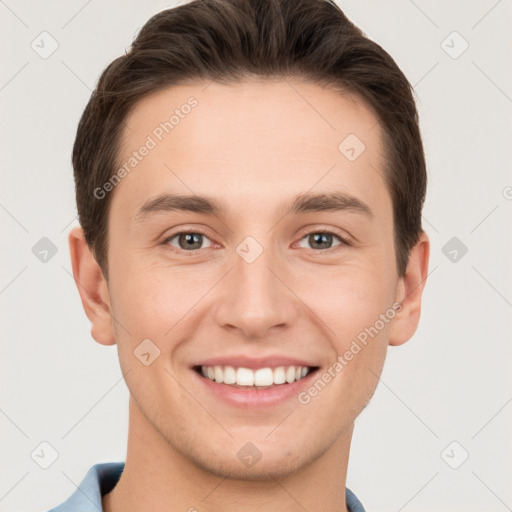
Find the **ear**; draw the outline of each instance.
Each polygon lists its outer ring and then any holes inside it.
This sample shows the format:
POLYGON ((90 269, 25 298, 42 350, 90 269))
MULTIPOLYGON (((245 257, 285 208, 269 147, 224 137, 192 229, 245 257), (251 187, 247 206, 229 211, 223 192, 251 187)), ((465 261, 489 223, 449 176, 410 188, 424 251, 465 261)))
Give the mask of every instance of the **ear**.
POLYGON ((107 283, 85 239, 83 228, 77 227, 71 230, 68 238, 70 250, 73 274, 81 299, 84 310, 91 323, 91 336, 99 343, 105 345, 113 345, 115 342, 109 293, 107 283))
POLYGON ((410 339, 416 331, 420 318, 422 294, 427 279, 430 248, 429 238, 425 232, 421 233, 418 243, 411 249, 405 275, 399 279, 397 288, 396 301, 402 304, 402 308, 397 313, 391 324, 390 332, 389 345, 401 345, 410 339))

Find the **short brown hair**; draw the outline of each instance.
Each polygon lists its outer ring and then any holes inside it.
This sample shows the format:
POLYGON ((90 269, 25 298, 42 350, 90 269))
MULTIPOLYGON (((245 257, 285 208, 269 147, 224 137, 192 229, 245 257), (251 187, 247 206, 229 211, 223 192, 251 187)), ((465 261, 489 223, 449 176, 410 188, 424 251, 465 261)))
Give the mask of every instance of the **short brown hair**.
POLYGON ((195 0, 188 3, 156 14, 143 26, 127 53, 116 59, 103 71, 79 122, 72 155, 79 220, 86 238, 104 275, 108 279, 107 257, 108 243, 108 214, 112 193, 99 200, 93 191, 101 186, 115 173, 124 122, 136 103, 148 94, 170 86, 203 79, 228 84, 251 77, 270 78, 294 76, 309 82, 356 94, 372 107, 383 129, 386 167, 385 178, 393 202, 394 236, 398 276, 404 276, 410 251, 417 242, 422 231, 421 214, 426 192, 426 166, 412 86, 389 54, 380 46, 366 37, 362 31, 351 22, 334 2, 327 0, 195 0))

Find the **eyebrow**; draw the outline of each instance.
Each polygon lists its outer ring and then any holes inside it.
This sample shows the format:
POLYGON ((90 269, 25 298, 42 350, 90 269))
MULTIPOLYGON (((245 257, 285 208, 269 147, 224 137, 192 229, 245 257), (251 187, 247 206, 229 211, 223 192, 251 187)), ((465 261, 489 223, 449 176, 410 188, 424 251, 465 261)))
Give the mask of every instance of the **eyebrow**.
MULTIPOLYGON (((355 213, 363 214, 373 219, 373 214, 369 206, 359 199, 353 196, 343 193, 335 192, 315 194, 307 193, 298 195, 291 203, 284 208, 284 216, 291 214, 302 214, 314 212, 341 212, 345 211, 355 213)), ((138 211, 135 217, 136 221, 142 221, 149 215, 157 212, 184 211, 199 213, 216 216, 225 216, 227 211, 223 203, 210 196, 163 194, 154 198, 148 199, 138 211)))

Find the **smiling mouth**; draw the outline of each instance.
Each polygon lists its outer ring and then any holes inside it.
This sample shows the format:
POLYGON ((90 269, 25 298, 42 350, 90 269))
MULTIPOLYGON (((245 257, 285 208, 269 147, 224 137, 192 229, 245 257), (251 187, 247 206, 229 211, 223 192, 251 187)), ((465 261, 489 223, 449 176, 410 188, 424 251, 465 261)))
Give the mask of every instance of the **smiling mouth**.
POLYGON ((195 366, 193 369, 201 376, 217 383, 240 388, 251 389, 262 389, 289 384, 301 380, 310 374, 318 370, 319 367, 299 366, 289 365, 291 366, 266 367, 253 370, 245 367, 222 366, 217 365, 213 366, 195 366))

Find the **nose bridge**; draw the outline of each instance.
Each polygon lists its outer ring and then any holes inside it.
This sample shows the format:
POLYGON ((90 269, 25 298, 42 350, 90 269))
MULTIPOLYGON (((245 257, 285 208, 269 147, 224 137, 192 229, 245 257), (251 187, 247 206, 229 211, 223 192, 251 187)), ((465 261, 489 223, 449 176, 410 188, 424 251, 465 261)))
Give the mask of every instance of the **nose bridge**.
POLYGON ((271 245, 270 238, 266 238, 265 247, 253 237, 247 237, 234 249, 232 270, 227 277, 217 308, 217 321, 221 327, 229 325, 242 330, 244 335, 251 338, 257 338, 265 335, 270 328, 292 323, 295 319, 296 307, 294 296, 278 277, 283 271, 279 256, 271 245))

